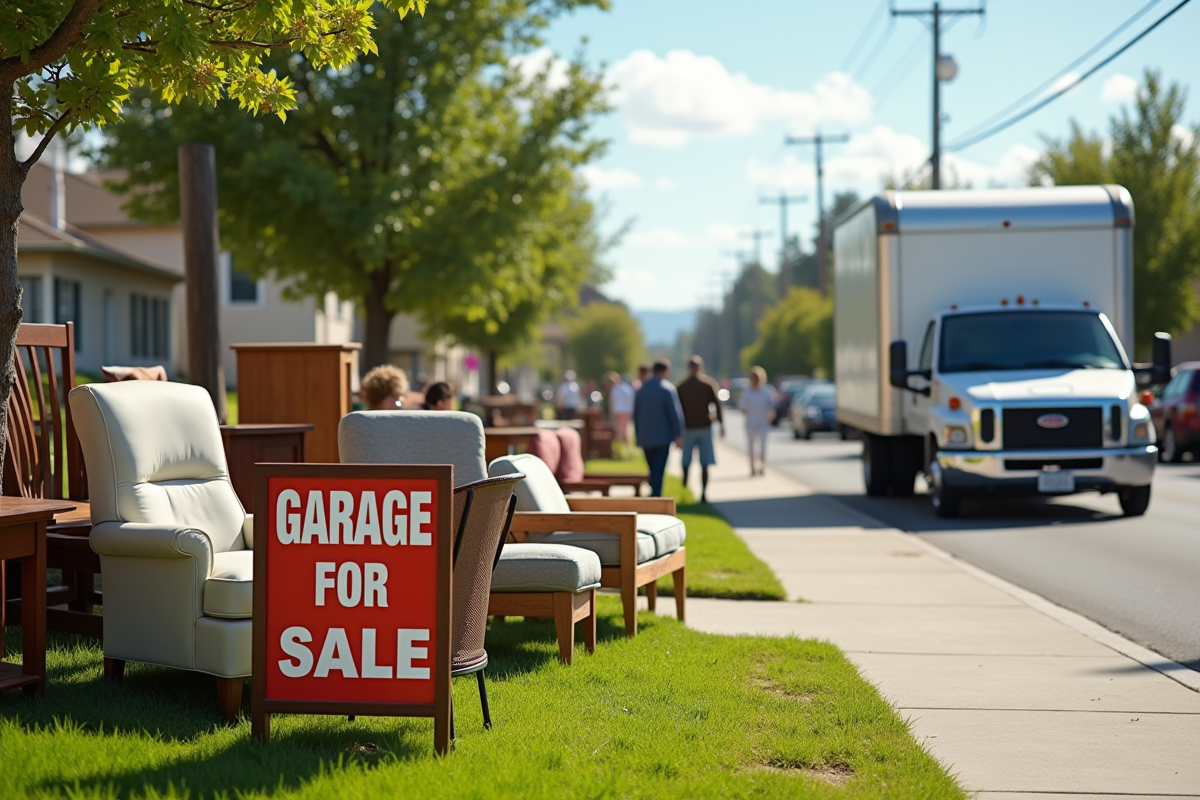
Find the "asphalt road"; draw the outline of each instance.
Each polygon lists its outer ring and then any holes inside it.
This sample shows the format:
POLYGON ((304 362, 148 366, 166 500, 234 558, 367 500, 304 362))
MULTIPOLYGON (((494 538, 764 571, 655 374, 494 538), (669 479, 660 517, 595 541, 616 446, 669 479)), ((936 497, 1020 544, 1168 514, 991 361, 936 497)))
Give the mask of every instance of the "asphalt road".
MULTIPOLYGON (((1158 465, 1149 512, 1141 518, 1123 518, 1114 495, 1081 494, 1052 499, 966 500, 960 519, 938 520, 924 494, 909 498, 868 498, 863 492, 860 457, 862 443, 817 435, 812 441, 794 440, 790 426, 785 422, 770 435, 767 463, 813 488, 892 527, 920 536, 960 558, 1087 617, 1132 640, 1193 669, 1200 670, 1200 463, 1194 461, 1175 465, 1158 465)), ((745 451, 744 429, 737 413, 727 413, 730 424, 726 443, 745 451)))

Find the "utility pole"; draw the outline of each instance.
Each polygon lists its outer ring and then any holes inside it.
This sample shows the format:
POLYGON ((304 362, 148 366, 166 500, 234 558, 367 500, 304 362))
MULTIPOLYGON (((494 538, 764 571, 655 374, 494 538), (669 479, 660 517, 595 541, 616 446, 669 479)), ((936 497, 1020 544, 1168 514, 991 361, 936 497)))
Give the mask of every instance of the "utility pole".
POLYGON ((942 122, 940 90, 941 83, 951 81, 957 75, 957 63, 950 55, 943 56, 940 49, 941 21, 942 16, 956 17, 985 14, 986 8, 983 4, 977 8, 965 9, 954 9, 942 8, 940 2, 935 2, 930 9, 891 9, 891 16, 910 16, 924 18, 928 17, 931 21, 933 51, 932 120, 931 175, 931 189, 938 191, 941 187, 941 160, 940 131, 942 122))
POLYGON ((757 228, 752 230, 743 232, 743 236, 754 240, 754 258, 752 264, 747 264, 746 270, 748 279, 752 282, 751 293, 751 299, 750 342, 754 339, 758 324, 762 317, 763 309, 763 292, 762 279, 763 271, 761 255, 761 241, 773 232, 757 228))
POLYGON ((807 201, 807 196, 789 196, 782 190, 778 198, 771 198, 763 197, 759 199, 761 204, 778 204, 780 208, 781 247, 780 254, 780 273, 779 277, 781 298, 786 294, 790 284, 790 275, 787 270, 785 261, 786 255, 788 223, 787 209, 789 204, 807 201))
POLYGON ((218 419, 223 425, 226 420, 225 380, 220 350, 218 261, 220 256, 215 152, 213 144, 187 143, 178 147, 177 153, 179 177, 180 211, 183 228, 188 340, 188 378, 192 384, 204 387, 211 396, 218 419))
POLYGON ((817 254, 818 276, 818 289, 822 295, 828 294, 828 243, 824 201, 823 196, 823 145, 849 142, 849 135, 826 136, 818 132, 811 137, 785 137, 785 144, 792 145, 811 144, 815 146, 815 154, 817 197, 818 233, 818 250, 817 254))

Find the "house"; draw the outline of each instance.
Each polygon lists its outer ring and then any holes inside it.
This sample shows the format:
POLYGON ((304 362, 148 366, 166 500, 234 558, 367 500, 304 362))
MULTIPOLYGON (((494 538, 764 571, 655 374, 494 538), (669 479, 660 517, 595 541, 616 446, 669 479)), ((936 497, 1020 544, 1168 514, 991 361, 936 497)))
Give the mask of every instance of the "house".
POLYGON ((94 202, 102 189, 65 174, 56 182, 52 168, 34 165, 21 196, 25 208, 18 230, 18 272, 24 293, 22 302, 25 322, 75 323, 76 369, 82 373, 99 377, 101 365, 147 366, 161 363, 174 373, 178 362, 173 341, 177 314, 173 298, 183 278, 181 269, 146 252, 137 252, 93 234, 86 225, 106 212, 94 202), (76 189, 73 200, 63 194, 64 184, 76 189))
MULTIPOLYGON (((21 192, 25 209, 18 234, 18 269, 25 291, 26 321, 75 322, 79 372, 98 376, 100 365, 142 366, 162 363, 173 377, 187 375, 187 328, 182 225, 178 223, 153 224, 134 219, 120 210, 124 199, 104 186, 121 175, 111 172, 70 173, 40 162, 32 167, 21 192)), ((287 299, 285 283, 268 278, 256 280, 238 269, 227 252, 220 261, 219 327, 227 386, 237 388, 236 354, 229 347, 233 343, 302 342, 334 344, 360 340, 361 322, 352 303, 329 293, 323 298, 287 299)), ((430 380, 450 380, 463 391, 478 392, 477 374, 466 368, 466 350, 443 341, 428 343, 414 317, 401 315, 394 320, 389 337, 391 360, 415 377, 423 375, 430 380)))

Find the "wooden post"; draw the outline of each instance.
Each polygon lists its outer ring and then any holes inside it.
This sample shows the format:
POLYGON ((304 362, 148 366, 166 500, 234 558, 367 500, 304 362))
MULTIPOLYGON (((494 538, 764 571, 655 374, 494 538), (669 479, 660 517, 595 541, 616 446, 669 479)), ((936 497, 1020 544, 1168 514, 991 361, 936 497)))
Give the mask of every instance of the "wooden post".
POLYGON ((187 308, 188 350, 188 377, 191 383, 204 387, 210 395, 221 424, 226 423, 225 381, 220 353, 221 341, 218 316, 218 261, 220 254, 217 217, 217 195, 214 146, 202 143, 187 143, 178 147, 178 160, 181 220, 183 225, 187 308))

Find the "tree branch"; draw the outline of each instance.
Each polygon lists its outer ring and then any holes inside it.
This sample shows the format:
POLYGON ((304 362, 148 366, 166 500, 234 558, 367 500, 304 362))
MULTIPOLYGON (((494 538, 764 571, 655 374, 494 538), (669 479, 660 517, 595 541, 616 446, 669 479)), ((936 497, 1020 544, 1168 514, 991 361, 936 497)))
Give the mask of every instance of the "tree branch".
POLYGON ((25 173, 38 161, 53 138, 73 115, 73 111, 68 110, 61 113, 44 135, 29 158, 19 164, 20 169, 25 173))
POLYGON ((19 55, 0 60, 0 84, 8 85, 20 78, 34 73, 49 64, 58 61, 82 38, 82 26, 91 20, 101 5, 101 0, 76 0, 64 19, 46 41, 32 49, 28 61, 22 62, 19 55))

